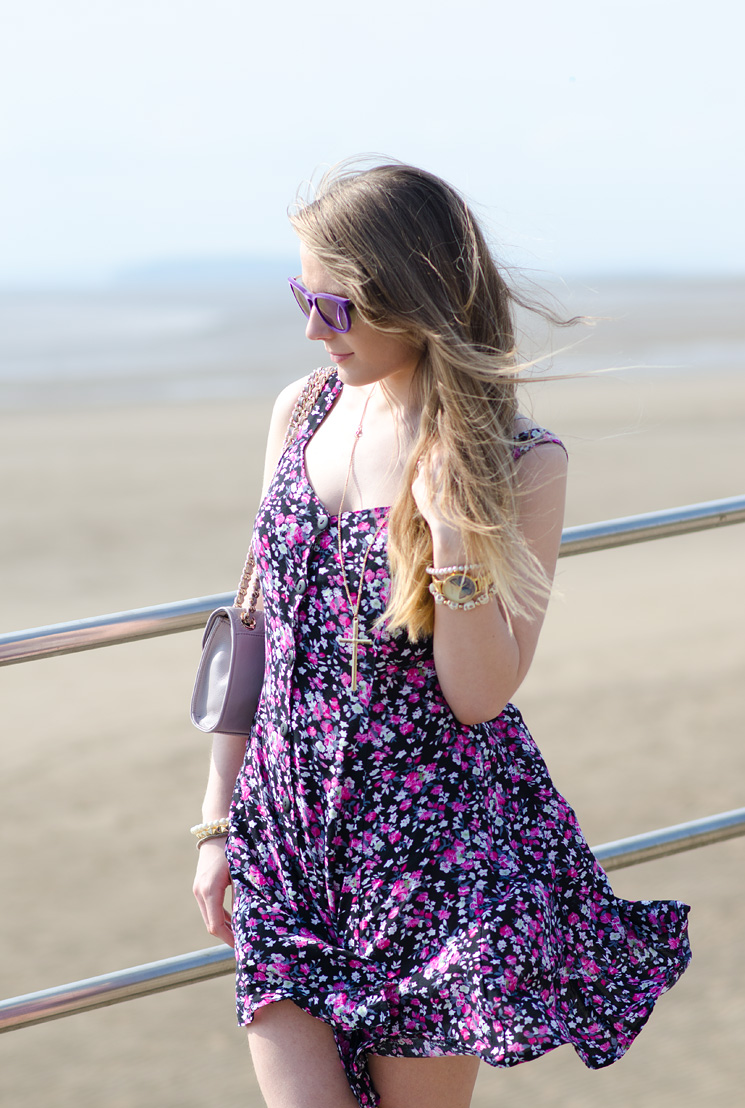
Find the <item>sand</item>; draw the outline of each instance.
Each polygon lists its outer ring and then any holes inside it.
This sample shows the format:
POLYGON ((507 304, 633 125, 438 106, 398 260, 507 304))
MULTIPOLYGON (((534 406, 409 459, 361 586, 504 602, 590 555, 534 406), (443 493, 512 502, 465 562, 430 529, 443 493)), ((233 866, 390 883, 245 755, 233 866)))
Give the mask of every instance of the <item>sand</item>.
MULTIPOLYGON (((9 996, 212 945, 190 892, 195 853, 187 828, 198 818, 208 742, 187 723, 188 700, 199 651, 199 632, 190 633, 0 670, 3 712, 2 995, 9 996)), ((560 787, 576 809, 591 844, 744 805, 743 642, 745 528, 740 527, 561 561, 558 589, 533 668, 517 699, 560 787)), ((17 412, 0 417, 0 447, 5 484, 0 605, 6 630, 229 590, 239 575, 256 501, 268 404, 243 401, 17 412)), ((624 1060, 600 1074, 586 1071, 569 1047, 511 1071, 481 1070, 474 1107, 729 1106, 739 1103, 743 1085, 743 839, 613 874, 615 891, 627 897, 677 897, 692 904, 693 965, 624 1060)), ((229 977, 6 1035, 0 1042, 0 1086, 6 1102, 37 1108, 261 1106, 242 1032, 235 1025, 229 977)), ((725 371, 704 375, 634 374, 542 385, 532 393, 535 415, 564 435, 572 455, 568 524, 743 493, 745 390, 740 376, 725 371)))

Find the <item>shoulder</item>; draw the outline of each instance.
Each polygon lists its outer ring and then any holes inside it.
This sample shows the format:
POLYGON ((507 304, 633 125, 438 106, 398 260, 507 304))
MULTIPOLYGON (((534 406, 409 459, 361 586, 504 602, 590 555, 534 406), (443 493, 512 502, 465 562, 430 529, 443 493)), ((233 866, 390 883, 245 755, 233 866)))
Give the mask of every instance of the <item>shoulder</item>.
POLYGON ((317 369, 312 373, 293 382, 282 390, 275 401, 270 422, 265 460, 264 487, 265 491, 283 451, 289 427, 296 413, 297 405, 303 394, 307 393, 308 404, 313 404, 334 375, 332 367, 317 369))
POLYGON ((282 390, 275 401, 272 416, 270 435, 281 433, 282 437, 287 430, 299 400, 304 397, 303 410, 306 415, 324 392, 330 387, 333 396, 333 384, 336 379, 335 366, 320 367, 311 373, 293 382, 282 390))
POLYGON ((513 442, 513 456, 516 461, 527 455, 533 455, 554 454, 563 456, 565 464, 568 454, 566 448, 560 438, 551 431, 537 424, 526 416, 518 415, 514 425, 513 442), (539 451, 533 449, 539 446, 546 448, 539 451))
POLYGON ((264 470, 263 491, 265 493, 280 457, 282 453, 284 442, 296 403, 310 378, 309 375, 293 382, 282 390, 277 397, 273 407, 267 439, 264 470))
POLYGON ((532 500, 536 498, 547 505, 554 501, 563 502, 565 491, 568 464, 567 449, 557 436, 525 416, 519 416, 515 423, 514 438, 514 459, 519 462, 516 472, 516 484, 523 495, 529 494, 532 500))
POLYGON ((279 457, 283 443, 298 402, 311 381, 320 372, 317 370, 312 373, 298 379, 287 386, 280 392, 275 401, 272 413, 269 432, 269 442, 279 457))
POLYGON ((310 374, 287 385, 278 395, 275 401, 272 413, 271 428, 272 432, 280 429, 283 435, 288 426, 296 403, 310 379, 310 374))

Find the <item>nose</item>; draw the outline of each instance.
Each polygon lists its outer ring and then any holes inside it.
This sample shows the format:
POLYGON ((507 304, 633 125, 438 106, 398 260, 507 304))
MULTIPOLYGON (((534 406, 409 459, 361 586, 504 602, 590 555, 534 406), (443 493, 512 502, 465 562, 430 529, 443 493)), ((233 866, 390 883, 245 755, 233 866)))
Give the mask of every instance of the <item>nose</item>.
POLYGON ((305 333, 308 340, 318 340, 323 341, 328 339, 334 333, 324 321, 314 306, 312 309, 306 325, 305 333))

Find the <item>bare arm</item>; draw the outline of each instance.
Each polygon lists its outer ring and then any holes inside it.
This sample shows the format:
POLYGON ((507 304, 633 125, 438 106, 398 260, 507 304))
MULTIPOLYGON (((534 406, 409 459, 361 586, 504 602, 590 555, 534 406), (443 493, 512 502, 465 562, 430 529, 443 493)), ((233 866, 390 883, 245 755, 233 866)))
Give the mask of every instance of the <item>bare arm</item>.
MULTIPOLYGON (((225 855, 225 836, 205 841, 199 848, 197 869, 193 889, 208 932, 233 947, 234 943, 230 922, 230 911, 225 908, 225 896, 230 883, 228 864, 225 855)), ((228 813, 235 783, 245 755, 246 737, 216 733, 213 736, 209 775, 201 816, 205 822, 222 818, 228 813)))
MULTIPOLYGON (((457 719, 467 725, 483 722, 497 716, 522 682, 532 661, 546 609, 547 601, 534 606, 530 615, 513 619, 511 631, 495 601, 464 612, 439 605, 435 607, 434 656, 437 674, 444 695, 457 719)), ((541 563, 549 579, 553 578, 561 536, 566 480, 566 456, 560 445, 543 444, 528 451, 519 461, 519 524, 530 547, 541 563)), ((434 565, 439 566, 462 564, 465 556, 460 534, 438 516, 436 503, 425 499, 424 480, 420 475, 414 483, 413 492, 432 532, 434 565)))
MULTIPOLYGON (((225 837, 208 840, 200 846, 197 868, 193 889, 208 932, 232 946, 233 936, 230 924, 230 911, 225 908, 226 891, 231 886, 228 866, 224 851, 225 837)), ((235 784, 245 756, 246 737, 214 733, 209 773, 201 816, 205 822, 222 818, 228 814, 235 784)), ((305 384, 304 378, 287 387, 279 396, 275 404, 270 425, 266 452, 262 495, 266 492, 282 450, 285 436, 296 400, 305 384)))

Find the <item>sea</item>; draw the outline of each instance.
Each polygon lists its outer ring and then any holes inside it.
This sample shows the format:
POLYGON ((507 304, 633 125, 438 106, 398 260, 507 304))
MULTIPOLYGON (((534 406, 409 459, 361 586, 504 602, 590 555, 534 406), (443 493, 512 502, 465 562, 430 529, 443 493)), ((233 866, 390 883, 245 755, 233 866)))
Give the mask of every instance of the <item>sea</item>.
MULTIPOLYGON (((305 340, 303 321, 288 288, 284 268, 273 262, 232 273, 185 275, 168 268, 141 272, 94 286, 0 288, 0 408, 9 411, 40 407, 76 407, 268 397, 325 361, 322 345, 305 340)), ((632 372, 702 374, 725 371, 745 375, 745 278, 622 276, 574 278, 561 283, 535 277, 523 292, 540 299, 563 317, 582 316, 586 323, 570 328, 547 328, 523 311, 519 328, 529 357, 554 353, 538 366, 564 374, 614 367, 632 372)))

